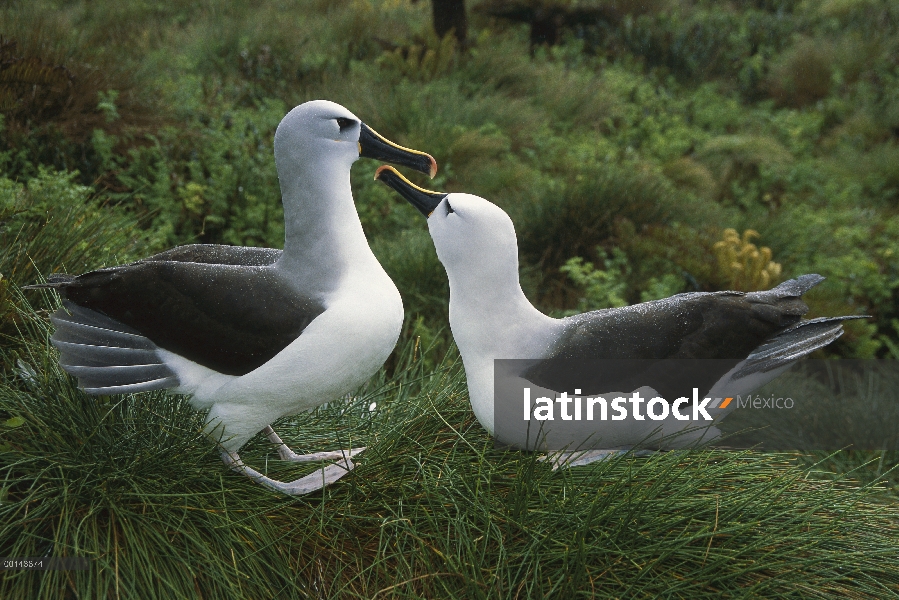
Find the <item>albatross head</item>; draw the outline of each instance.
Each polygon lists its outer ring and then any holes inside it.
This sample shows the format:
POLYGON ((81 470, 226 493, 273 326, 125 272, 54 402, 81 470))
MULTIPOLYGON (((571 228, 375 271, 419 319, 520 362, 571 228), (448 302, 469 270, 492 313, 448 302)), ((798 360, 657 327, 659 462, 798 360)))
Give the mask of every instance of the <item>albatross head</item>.
POLYGON ((413 184, 391 167, 382 165, 374 176, 395 190, 427 217, 428 229, 433 240, 438 257, 444 266, 451 281, 476 280, 482 282, 488 279, 496 283, 507 279, 517 286, 518 274, 517 240, 513 223, 508 214, 499 207, 483 198, 471 194, 457 193, 450 194, 428 191, 413 184))
POLYGON ((360 157, 373 158, 416 169, 433 177, 437 169, 436 161, 426 153, 400 146, 379 135, 351 112, 339 104, 324 100, 315 100, 297 106, 284 117, 276 130, 274 148, 279 171, 294 170, 297 166, 336 162, 339 167, 347 170, 360 157))
POLYGON ((449 320, 453 336, 463 359, 472 407, 478 419, 491 434, 494 430, 494 358, 530 358, 545 354, 559 331, 556 320, 544 315, 529 302, 519 284, 517 242, 513 222, 504 210, 483 198, 469 194, 432 192, 414 185, 390 166, 381 166, 374 177, 394 189, 425 216, 438 257, 446 270, 450 287, 449 320))

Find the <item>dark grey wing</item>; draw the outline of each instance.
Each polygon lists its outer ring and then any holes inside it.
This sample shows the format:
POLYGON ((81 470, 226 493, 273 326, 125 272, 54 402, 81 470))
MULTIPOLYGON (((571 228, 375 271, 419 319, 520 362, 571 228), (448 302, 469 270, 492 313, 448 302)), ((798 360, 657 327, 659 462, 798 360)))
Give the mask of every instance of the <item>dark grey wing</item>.
POLYGON ((188 262, 242 266, 267 266, 275 263, 282 254, 282 250, 265 248, 209 244, 192 244, 177 247, 143 259, 139 262, 150 261, 165 261, 188 262))
POLYGON ((566 330, 549 360, 529 368, 524 377, 538 385, 555 390, 581 388, 584 393, 631 390, 648 385, 670 400, 690 393, 695 386, 701 392, 711 389, 715 382, 773 336, 797 324, 808 309, 800 296, 823 279, 816 275, 806 275, 764 292, 730 292, 681 294, 661 300, 625 307, 581 314, 565 319, 566 330))
POLYGON ((157 346, 224 374, 243 375, 264 364, 299 336, 312 320, 324 311, 322 301, 297 294, 271 267, 225 265, 155 260, 143 260, 132 264, 95 271, 79 276, 59 289, 65 298, 77 305, 101 313, 152 341, 157 346))
MULTIPOLYGON (((239 266, 266 266, 273 265, 280 257, 283 251, 278 249, 209 244, 194 244, 181 246, 144 258, 136 262, 159 261, 190 262, 205 264, 217 264, 239 266)), ((49 274, 46 283, 23 286, 23 289, 64 288, 76 278, 77 276, 59 273, 49 274)), ((118 268, 126 267, 131 265, 124 265, 118 268)))

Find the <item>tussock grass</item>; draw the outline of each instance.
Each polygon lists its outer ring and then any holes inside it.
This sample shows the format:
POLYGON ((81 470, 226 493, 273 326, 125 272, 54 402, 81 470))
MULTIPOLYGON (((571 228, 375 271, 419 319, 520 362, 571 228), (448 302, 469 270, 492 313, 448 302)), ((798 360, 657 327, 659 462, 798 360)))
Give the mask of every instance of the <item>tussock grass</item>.
MULTIPOLYGON (((184 398, 155 393, 103 398, 86 397, 59 369, 47 340, 48 324, 26 310, 21 331, 31 342, 18 354, 19 366, 0 386, 0 476, 0 554, 7 556, 89 556, 90 571, 6 571, 0 583, 0 596, 56 598, 337 598, 736 597, 788 595, 807 597, 890 597, 899 595, 898 514, 895 504, 876 503, 876 488, 814 478, 790 456, 702 450, 640 458, 624 456, 582 468, 553 472, 533 454, 497 449, 473 417, 467 401, 461 362, 451 358, 426 372, 417 344, 408 342, 392 377, 383 372, 356 396, 274 425, 285 440, 299 451, 368 444, 355 472, 322 492, 298 498, 282 497, 225 468, 201 431, 203 416, 191 410, 184 398)), ((259 435, 242 452, 248 463, 283 480, 303 475, 311 467, 279 464, 271 447, 259 435)))
POLYGON ((136 258, 148 248, 147 241, 133 231, 137 225, 136 219, 122 212, 103 210, 102 200, 92 197, 91 188, 73 184, 74 175, 42 171, 39 177, 31 180, 27 187, 5 179, 0 181, 0 247, 4 248, 0 256, 0 274, 22 285, 38 282, 40 278, 55 272, 79 273, 105 266, 117 260, 124 261, 136 258))
MULTIPOLYGON (((67 111, 40 137, 10 118, 2 122, 0 160, 5 191, 0 240, 0 289, 0 556, 90 556, 90 572, 2 572, 0 598, 252 598, 899 597, 899 510, 893 457, 866 453, 810 457, 701 449, 642 458, 628 456, 556 473, 534 455, 497 449, 470 412, 461 364, 454 352, 423 351, 411 335, 384 370, 355 396, 274 425, 297 452, 368 445, 356 471, 322 492, 299 498, 282 497, 225 468, 185 399, 159 393, 107 398, 86 397, 57 366, 44 313, 29 308, 16 288, 64 267, 73 273, 145 255, 154 247, 197 241, 280 245, 279 196, 269 142, 287 108, 316 97, 341 102, 394 141, 433 153, 442 169, 428 188, 476 193, 502 205, 516 221, 529 292, 549 311, 571 301, 555 268, 569 258, 619 246, 634 266, 628 293, 636 299, 659 273, 680 275, 706 290, 718 287, 710 246, 723 227, 758 229, 790 275, 817 271, 831 278, 810 296, 816 316, 869 311, 878 319, 851 322, 835 350, 846 356, 873 356, 895 310, 895 126, 899 121, 894 89, 895 10, 884 0, 826 1, 821 8, 772 0, 752 3, 665 2, 672 12, 634 15, 632 26, 594 31, 530 55, 526 30, 471 15, 469 48, 429 71, 424 59, 399 67, 389 59, 433 43, 428 2, 377 0, 172 3, 19 1, 1 9, 4 32, 24 54, 67 69, 76 77, 67 111), (799 109, 776 108, 770 77, 803 83, 801 48, 804 39, 834 39, 819 52, 820 71, 832 76, 799 109), (95 196, 67 175, 40 176, 40 165, 80 170, 95 196), (138 217, 150 231, 132 235, 138 217)), ((404 294, 410 330, 442 349, 446 347, 446 281, 419 214, 370 180, 375 165, 360 163, 353 171, 354 196, 373 248, 404 294)), ((257 435, 241 452, 247 463, 284 481, 303 475, 313 467, 280 463, 268 441, 257 435)), ((49 297, 27 296, 39 307, 53 306, 49 297)))

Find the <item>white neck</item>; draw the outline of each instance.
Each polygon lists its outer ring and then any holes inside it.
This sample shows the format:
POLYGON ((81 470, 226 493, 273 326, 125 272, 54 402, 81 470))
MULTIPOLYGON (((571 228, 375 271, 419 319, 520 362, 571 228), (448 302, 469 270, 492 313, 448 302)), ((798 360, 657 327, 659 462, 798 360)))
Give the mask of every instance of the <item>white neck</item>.
POLYGON ((535 308, 526 297, 521 289, 516 265, 515 269, 489 269, 490 277, 484 277, 484 271, 473 273, 462 270, 449 276, 450 290, 450 322, 454 337, 464 359, 467 354, 495 358, 535 358, 535 352, 539 352, 543 334, 553 332, 560 326, 558 320, 548 317, 535 308))
POLYGON ((284 207, 285 233, 284 252, 278 262, 278 268, 290 273, 291 279, 302 282, 306 292, 327 294, 347 275, 357 269, 382 270, 367 242, 353 201, 348 166, 337 160, 329 160, 325 157, 318 161, 284 168, 279 164, 279 179, 284 207))
POLYGON ((494 359, 529 359, 547 356, 561 329, 561 321, 548 317, 535 308, 526 298, 520 286, 516 269, 496 270, 494 278, 473 277, 471 273, 463 273, 450 276, 450 303, 449 312, 451 329, 463 360, 472 408, 480 423, 492 434, 494 430, 494 359))

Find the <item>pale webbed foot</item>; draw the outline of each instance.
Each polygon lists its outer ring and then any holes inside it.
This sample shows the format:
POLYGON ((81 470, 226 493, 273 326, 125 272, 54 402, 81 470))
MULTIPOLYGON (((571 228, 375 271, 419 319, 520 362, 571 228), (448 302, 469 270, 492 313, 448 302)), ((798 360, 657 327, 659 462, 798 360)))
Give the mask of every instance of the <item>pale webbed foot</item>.
POLYGON ((281 482, 270 478, 245 465, 236 452, 222 451, 221 455, 224 463, 233 470, 249 477, 255 481, 273 490, 289 495, 303 495, 323 488, 335 482, 354 468, 354 464, 348 457, 336 463, 326 466, 292 482, 281 482))
POLYGON ((568 468, 587 465, 593 463, 629 453, 633 456, 648 456, 656 453, 651 450, 643 450, 635 451, 627 449, 592 449, 572 452, 555 452, 538 458, 538 460, 545 462, 549 462, 554 470, 561 468, 568 468))
POLYGON ((281 438, 274 431, 269 424, 262 431, 272 443, 276 445, 278 449, 278 453, 281 460, 297 462, 308 462, 322 460, 339 460, 348 459, 364 451, 367 447, 353 448, 348 450, 328 451, 313 453, 302 455, 297 454, 285 444, 281 438))

